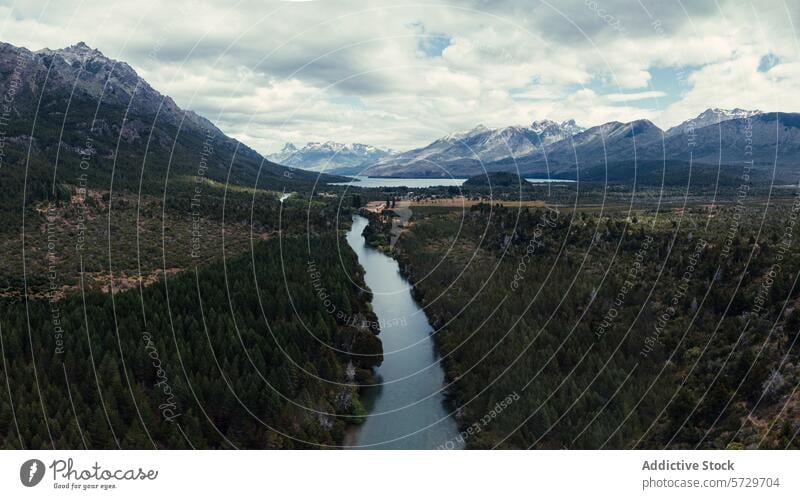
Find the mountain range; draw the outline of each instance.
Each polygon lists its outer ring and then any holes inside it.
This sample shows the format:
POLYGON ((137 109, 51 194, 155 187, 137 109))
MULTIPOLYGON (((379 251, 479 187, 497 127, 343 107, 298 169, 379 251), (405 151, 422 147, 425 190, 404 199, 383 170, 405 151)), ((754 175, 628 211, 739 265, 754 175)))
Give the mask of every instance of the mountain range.
POLYGON ((583 130, 572 120, 561 123, 544 120, 535 122, 528 126, 513 126, 501 128, 490 128, 480 125, 466 132, 449 134, 424 147, 393 155, 371 166, 367 171, 370 176, 403 176, 409 172, 419 172, 426 176, 449 176, 453 171, 462 168, 480 168, 480 164, 498 161, 506 158, 532 155, 541 151, 548 145, 566 139, 583 130))
POLYGON ((381 149, 371 146, 357 143, 351 144, 345 144, 329 141, 327 142, 310 142, 299 148, 291 143, 287 143, 280 152, 267 155, 267 159, 280 164, 312 171, 325 172, 336 171, 340 173, 359 174, 361 168, 374 164, 394 154, 391 149, 381 149))
MULTIPOLYGON (((50 179, 70 184, 83 173, 79 166, 88 150, 95 165, 89 172, 89 184, 106 188, 110 185, 163 189, 168 179, 197 177, 199 163, 203 165, 203 174, 214 181, 252 186, 257 179, 261 186, 278 189, 316 181, 319 171, 324 170, 322 181, 343 180, 326 174, 363 174, 388 177, 468 177, 488 171, 513 171, 528 176, 552 176, 558 178, 579 178, 582 170, 607 165, 622 165, 635 161, 671 161, 730 166, 750 162, 757 168, 768 169, 774 165, 776 178, 789 178, 800 157, 800 114, 762 111, 708 109, 697 117, 663 131, 648 120, 608 123, 584 129, 571 120, 558 123, 550 120, 535 121, 529 125, 492 128, 483 126, 442 137, 423 147, 399 153, 362 144, 310 143, 300 148, 288 143, 281 152, 266 157, 226 134, 202 116, 183 108, 145 82, 128 64, 107 57, 83 43, 56 50, 34 51, 0 42, 0 94, 13 97, 12 114, 3 117, 2 165, 28 166, 30 180, 29 189, 50 179), (57 176, 52 176, 52 165, 59 163, 57 176)), ((24 184, 24 168, 10 168, 2 186, 10 192, 24 184)))
POLYGON ((737 109, 727 110, 714 108, 665 131, 645 119, 625 123, 615 121, 585 129, 575 124, 574 120, 558 123, 549 120, 537 121, 526 127, 515 126, 493 129, 479 126, 467 132, 455 133, 441 138, 424 147, 397 154, 376 163, 366 170, 366 175, 380 177, 467 177, 493 171, 511 171, 530 176, 553 176, 557 178, 578 178, 581 170, 609 164, 622 165, 630 162, 666 160, 707 165, 730 165, 750 163, 756 168, 765 169, 775 165, 777 178, 788 177, 791 169, 800 159, 800 114, 737 109))

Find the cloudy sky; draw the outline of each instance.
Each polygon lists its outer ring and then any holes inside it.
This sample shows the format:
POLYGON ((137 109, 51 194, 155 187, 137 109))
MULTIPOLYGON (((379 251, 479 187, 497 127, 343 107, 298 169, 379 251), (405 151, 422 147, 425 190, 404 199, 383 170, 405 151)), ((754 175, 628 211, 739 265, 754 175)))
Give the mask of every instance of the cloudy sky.
POLYGON ((66 47, 82 40, 113 58, 129 62, 153 87, 173 97, 181 107, 195 110, 218 124, 222 130, 267 154, 281 148, 285 142, 327 141, 358 142, 401 149, 421 146, 442 135, 483 124, 492 127, 527 124, 536 119, 575 120, 584 126, 646 117, 664 129, 711 107, 800 111, 800 0, 731 1, 609 0, 474 0, 425 2, 324 0, 310 1, 170 1, 138 0, 134 2, 0 0, 0 40, 33 49, 66 47))

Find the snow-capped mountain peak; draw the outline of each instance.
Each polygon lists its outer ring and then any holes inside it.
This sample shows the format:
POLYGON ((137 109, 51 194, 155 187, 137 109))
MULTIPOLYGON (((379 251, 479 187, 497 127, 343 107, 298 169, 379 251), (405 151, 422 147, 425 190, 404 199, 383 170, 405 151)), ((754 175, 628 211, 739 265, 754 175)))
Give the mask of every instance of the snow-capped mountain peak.
POLYGON ((544 147, 584 130, 571 120, 560 123, 550 120, 539 120, 528 126, 510 126, 499 128, 491 128, 484 125, 479 125, 469 130, 446 135, 423 147, 401 153, 385 159, 374 166, 378 171, 416 164, 426 165, 428 169, 435 165, 444 165, 455 162, 463 162, 480 164, 512 158, 527 156, 541 152, 544 147))
POLYGON ((547 145, 554 142, 568 138, 584 131, 585 129, 577 125, 575 120, 570 120, 559 123, 548 119, 534 121, 529 128, 537 135, 542 145, 547 145))
POLYGON ((555 121, 547 119, 542 119, 544 120, 539 120, 535 121, 531 124, 531 128, 535 133, 540 134, 549 129, 554 127, 558 127, 558 125, 555 121))
POLYGON ((666 135, 670 136, 690 130, 695 130, 707 126, 716 125, 722 122, 737 119, 747 118, 764 113, 760 110, 747 110, 739 108, 730 109, 712 108, 708 108, 696 117, 685 121, 667 130, 666 135))
POLYGON ((98 50, 90 47, 81 41, 73 45, 65 48, 53 50, 49 49, 44 49, 38 52, 42 54, 57 55, 61 56, 68 64, 81 63, 95 59, 99 59, 106 63, 111 60, 107 58, 98 50))
POLYGON ((382 149, 369 145, 357 143, 347 144, 330 141, 324 142, 309 142, 300 148, 291 143, 285 144, 281 151, 267 156, 269 160, 283 165, 296 167, 308 170, 329 172, 335 169, 345 167, 354 167, 367 163, 374 163, 389 156, 394 153, 389 149, 382 149))
POLYGON ((489 128, 482 124, 480 124, 470 130, 464 131, 451 133, 439 139, 439 141, 446 142, 450 142, 462 140, 484 134, 488 132, 492 132, 494 129, 489 128))
POLYGON ((754 115, 764 113, 760 110, 746 110, 739 108, 730 109, 710 108, 699 116, 702 116, 710 113, 723 119, 721 120, 746 118, 754 115))
POLYGON ((571 135, 574 135, 581 132, 585 130, 585 128, 577 124, 574 119, 569 119, 571 120, 563 121, 560 125, 563 130, 571 135))
POLYGON ((534 131, 538 135, 546 135, 557 134, 567 136, 575 135, 585 130, 584 128, 577 125, 574 119, 563 121, 561 123, 548 119, 533 121, 529 128, 534 131))

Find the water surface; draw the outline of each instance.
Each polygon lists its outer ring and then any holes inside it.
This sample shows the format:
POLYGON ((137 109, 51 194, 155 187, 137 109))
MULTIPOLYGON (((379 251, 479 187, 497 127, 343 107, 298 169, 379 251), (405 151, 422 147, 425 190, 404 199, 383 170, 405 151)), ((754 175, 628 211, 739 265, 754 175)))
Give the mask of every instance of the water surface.
POLYGON ((401 449, 433 449, 443 445, 457 445, 458 428, 445 406, 441 390, 444 384, 444 375, 430 335, 432 329, 425 314, 412 298, 409 283, 400 275, 398 263, 393 259, 367 245, 361 235, 368 222, 363 216, 354 216, 353 225, 346 238, 365 270, 365 281, 373 293, 372 306, 381 326, 380 338, 384 348, 384 362, 376 370, 378 386, 365 389, 364 399, 369 415, 364 423, 352 432, 346 444, 368 448, 401 449))
POLYGON ((355 176, 353 181, 334 183, 330 185, 337 185, 367 188, 396 187, 422 188, 444 186, 459 186, 463 184, 466 179, 441 178, 389 178, 371 177, 355 176))
MULTIPOLYGON (((388 178, 356 176, 354 181, 335 183, 329 185, 335 185, 368 188, 376 188, 389 187, 393 188, 402 187, 406 187, 412 189, 419 188, 436 187, 461 186, 467 180, 464 178, 388 178)), ((528 183, 575 183, 571 180, 539 178, 524 178, 528 183)))

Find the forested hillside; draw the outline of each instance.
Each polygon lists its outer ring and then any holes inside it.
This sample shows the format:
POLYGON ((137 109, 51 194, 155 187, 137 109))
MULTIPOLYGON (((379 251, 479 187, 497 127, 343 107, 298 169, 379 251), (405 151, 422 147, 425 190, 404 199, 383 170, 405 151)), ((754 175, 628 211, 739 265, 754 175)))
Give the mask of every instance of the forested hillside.
POLYGON ((763 208, 733 205, 670 211, 604 214, 553 209, 512 209, 480 203, 467 212, 417 207, 412 227, 394 248, 437 330, 434 335, 446 365, 453 405, 464 428, 476 425, 481 429, 467 438, 469 448, 718 448, 735 447, 781 448, 798 446, 798 332, 800 325, 797 242, 794 234, 799 205, 786 203, 763 208), (487 418, 497 403, 516 393, 520 398, 494 417, 487 418))
POLYGON ((257 243, 252 254, 171 277, 155 285, 114 295, 97 292, 72 294, 62 300, 0 301, 0 320, 4 364, 0 405, 0 445, 5 448, 292 448, 340 444, 346 422, 356 422, 362 413, 355 384, 370 375, 366 369, 381 361, 379 340, 370 329, 355 327, 370 317, 367 295, 357 289, 362 274, 351 251, 338 252, 336 237, 322 235, 309 240, 294 237, 257 243), (321 299, 320 288, 331 305, 321 299))
MULTIPOLYGON (((38 295, 45 291, 71 292, 77 290, 79 274, 83 271, 85 288, 111 290, 111 273, 117 275, 116 289, 127 289, 129 281, 141 278, 151 283, 162 271, 176 272, 223 257, 223 248, 229 257, 247 250, 251 233, 257 238, 267 238, 277 230, 278 197, 283 191, 311 192, 314 186, 335 178, 273 164, 245 145, 228 136, 203 117, 178 107, 171 98, 156 91, 125 62, 113 60, 82 43, 62 49, 33 51, 0 42, 0 94, 7 105, 0 114, 0 250, 5 257, 0 262, 0 296, 20 296, 23 288, 38 295)), ((324 211, 320 214, 330 223, 331 217, 324 211)), ((313 209, 312 218, 321 213, 313 209)))

